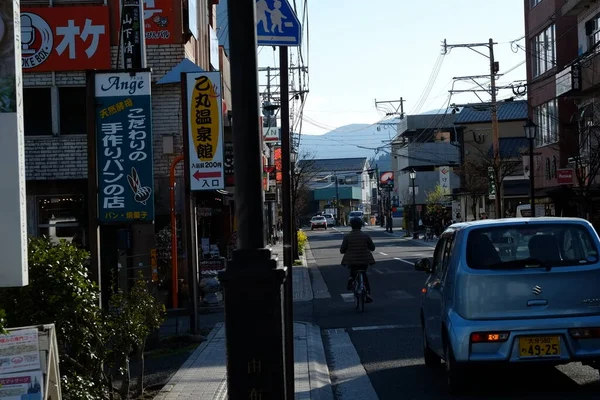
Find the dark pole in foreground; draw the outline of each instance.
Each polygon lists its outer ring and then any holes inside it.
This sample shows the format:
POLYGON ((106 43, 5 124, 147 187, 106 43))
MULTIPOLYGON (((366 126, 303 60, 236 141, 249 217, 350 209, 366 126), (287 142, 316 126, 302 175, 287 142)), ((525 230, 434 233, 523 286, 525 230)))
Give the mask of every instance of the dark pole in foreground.
POLYGON ((272 259, 270 250, 265 248, 262 188, 262 153, 259 129, 259 120, 256 23, 255 16, 255 0, 227 0, 230 45, 235 173, 236 182, 235 199, 238 238, 237 247, 225 271, 219 275, 224 287, 228 391, 228 399, 245 399, 280 400, 285 398, 283 329, 282 322, 282 286, 285 276, 285 269, 277 267, 276 261, 272 259))
POLYGON ((533 145, 534 140, 532 137, 529 141, 529 165, 530 193, 530 208, 532 217, 536 217, 535 206, 535 195, 534 197, 535 189, 534 176, 533 172, 534 154, 533 155, 534 149, 534 143, 533 145))
POLYGON ((285 307, 284 327, 285 333, 285 366, 287 399, 294 399, 294 356, 293 331, 293 302, 292 267, 293 263, 292 244, 292 228, 293 230, 291 203, 291 148, 289 115, 288 46, 280 46, 279 50, 280 60, 280 99, 282 165, 282 186, 283 236, 283 249, 284 265, 287 269, 287 277, 285 281, 284 301, 285 307))
POLYGON ((417 227, 418 223, 417 217, 416 198, 415 185, 416 175, 414 170, 410 172, 410 177, 412 181, 412 187, 413 209, 413 237, 414 239, 418 239, 417 227))

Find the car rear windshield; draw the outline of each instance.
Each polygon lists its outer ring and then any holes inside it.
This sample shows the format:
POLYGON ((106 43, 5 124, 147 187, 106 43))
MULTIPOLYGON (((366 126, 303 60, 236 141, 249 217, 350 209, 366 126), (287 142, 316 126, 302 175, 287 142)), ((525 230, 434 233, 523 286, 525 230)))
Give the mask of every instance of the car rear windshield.
POLYGON ((362 212, 352 212, 348 214, 350 215, 348 216, 353 217, 358 217, 362 216, 362 212))
POLYGON ((315 221, 324 220, 325 218, 326 217, 319 216, 317 217, 313 217, 312 220, 315 221))
POLYGON ((493 226, 475 229, 469 232, 467 240, 466 260, 469 267, 473 269, 496 269, 547 268, 573 266, 590 264, 598 262, 598 251, 595 243, 586 227, 576 224, 559 223, 561 224, 538 224, 493 226))

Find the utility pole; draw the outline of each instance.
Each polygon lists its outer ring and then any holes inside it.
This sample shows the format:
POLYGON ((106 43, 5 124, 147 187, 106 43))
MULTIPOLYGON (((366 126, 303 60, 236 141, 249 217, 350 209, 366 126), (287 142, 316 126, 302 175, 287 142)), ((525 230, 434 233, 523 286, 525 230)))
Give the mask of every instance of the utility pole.
POLYGON ((227 0, 230 45, 232 100, 234 113, 233 128, 236 187, 235 196, 236 218, 238 222, 238 235, 237 248, 228 262, 226 270, 219 275, 224 287, 227 361, 227 377, 228 395, 230 399, 248 399, 249 393, 256 398, 264 397, 286 399, 284 367, 283 304, 282 291, 286 270, 278 267, 264 241, 264 211, 262 185, 263 172, 261 143, 258 120, 259 112, 256 9, 255 0, 227 0))
POLYGON ((374 100, 375 106, 379 111, 379 105, 385 104, 389 107, 385 110, 387 116, 392 116, 396 115, 400 116, 401 120, 404 116, 404 109, 403 105, 405 101, 402 97, 398 100, 377 101, 377 99, 374 100))
POLYGON ((336 225, 341 227, 340 210, 339 187, 339 182, 337 174, 337 170, 335 173, 334 171, 335 182, 336 202, 336 220, 337 218, 336 225))
MULTIPOLYGON (((496 86, 496 77, 499 71, 499 64, 495 61, 494 54, 494 46, 496 44, 491 37, 487 43, 452 44, 448 44, 445 38, 442 44, 442 54, 447 55, 452 48, 467 48, 489 59, 490 63, 490 71, 489 75, 490 83, 490 87, 489 92, 491 96, 490 110, 491 114, 493 141, 493 156, 495 195, 494 197, 496 218, 502 218, 502 210, 501 191, 499 180, 499 127, 497 111, 496 86), (475 49, 479 47, 487 47, 490 54, 486 54, 475 49)), ((475 76, 471 77, 462 77, 473 79, 478 78, 475 76)), ((459 91, 450 91, 454 93, 459 91)))

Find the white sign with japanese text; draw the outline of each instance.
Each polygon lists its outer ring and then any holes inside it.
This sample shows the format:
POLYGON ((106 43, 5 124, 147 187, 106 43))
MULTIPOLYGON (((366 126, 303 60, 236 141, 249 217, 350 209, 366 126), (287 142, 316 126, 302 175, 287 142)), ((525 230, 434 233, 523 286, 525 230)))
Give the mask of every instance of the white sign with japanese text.
POLYGON ((441 186, 442 192, 443 194, 448 195, 451 193, 450 180, 450 174, 451 170, 449 166, 440 166, 439 169, 439 185, 441 186))
POLYGON ((191 191, 215 190, 224 189, 224 145, 222 115, 221 76, 220 72, 200 72, 196 73, 187 73, 186 78, 186 99, 187 117, 188 147, 190 186, 191 191))
POLYGON ((0 374, 10 373, 23 371, 41 369, 39 351, 38 334, 38 330, 34 328, 14 331, 10 331, 8 334, 0 335, 0 374))

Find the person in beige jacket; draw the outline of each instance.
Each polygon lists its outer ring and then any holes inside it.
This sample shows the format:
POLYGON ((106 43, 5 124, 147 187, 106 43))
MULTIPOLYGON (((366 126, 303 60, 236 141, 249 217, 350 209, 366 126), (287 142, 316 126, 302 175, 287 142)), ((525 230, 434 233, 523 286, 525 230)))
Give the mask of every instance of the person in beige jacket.
MULTIPOLYGON (((367 270, 369 265, 375 264, 375 260, 371 252, 375 250, 374 243, 370 236, 361 230, 363 224, 361 219, 355 218, 350 221, 352 231, 344 236, 340 251, 343 255, 341 264, 350 268, 350 277, 347 284, 347 289, 352 291, 353 282, 359 269, 367 270)), ((367 276, 365 273, 365 285, 367 292, 366 302, 372 302, 370 283, 367 276)))

